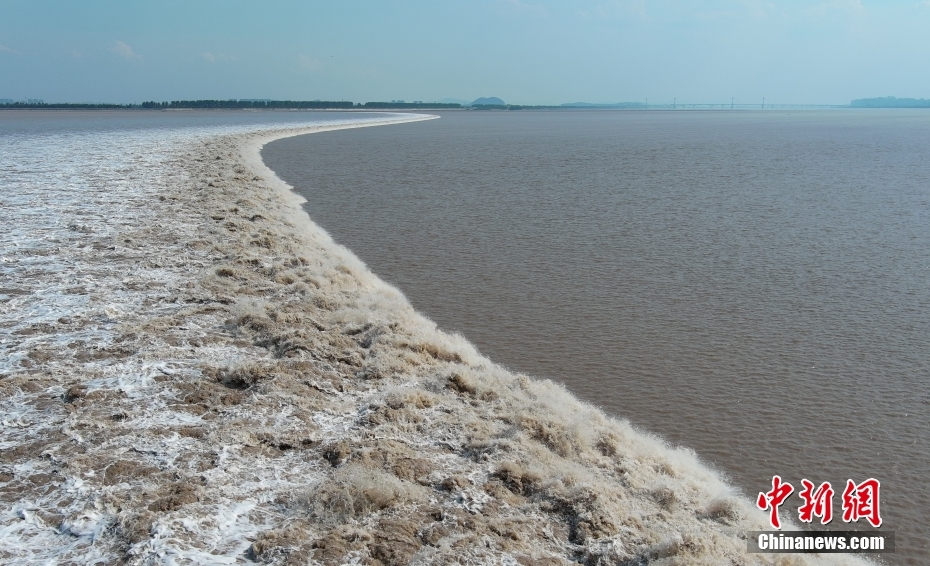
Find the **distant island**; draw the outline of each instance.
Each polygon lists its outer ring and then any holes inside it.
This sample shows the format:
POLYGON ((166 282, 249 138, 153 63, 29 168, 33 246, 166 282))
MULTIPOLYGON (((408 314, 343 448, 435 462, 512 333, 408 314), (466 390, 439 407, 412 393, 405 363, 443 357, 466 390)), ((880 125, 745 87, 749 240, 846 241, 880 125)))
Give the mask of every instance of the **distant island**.
POLYGON ((497 97, 480 97, 472 102, 470 106, 506 106, 505 102, 501 99, 497 97))
POLYGON ((858 108, 930 108, 930 99, 902 98, 898 98, 891 96, 886 97, 868 98, 852 100, 850 107, 858 108))

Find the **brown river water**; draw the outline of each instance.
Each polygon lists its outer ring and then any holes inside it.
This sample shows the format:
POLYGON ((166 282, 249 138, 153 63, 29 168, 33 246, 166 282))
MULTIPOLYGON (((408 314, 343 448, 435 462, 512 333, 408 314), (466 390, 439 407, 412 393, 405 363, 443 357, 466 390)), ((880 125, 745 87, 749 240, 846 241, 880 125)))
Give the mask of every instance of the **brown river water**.
POLYGON ((489 357, 513 370, 562 382, 578 396, 696 453, 751 498, 769 489, 776 473, 796 487, 781 516, 796 519, 802 478, 834 485, 834 529, 873 530, 864 520, 852 525, 842 522, 842 492, 847 480, 880 479, 881 529, 896 531, 897 552, 884 558, 892 564, 930 564, 930 111, 837 110, 833 111, 659 111, 447 112, 438 120, 275 140, 262 151, 266 163, 306 198, 309 215, 443 328, 461 333, 489 357))

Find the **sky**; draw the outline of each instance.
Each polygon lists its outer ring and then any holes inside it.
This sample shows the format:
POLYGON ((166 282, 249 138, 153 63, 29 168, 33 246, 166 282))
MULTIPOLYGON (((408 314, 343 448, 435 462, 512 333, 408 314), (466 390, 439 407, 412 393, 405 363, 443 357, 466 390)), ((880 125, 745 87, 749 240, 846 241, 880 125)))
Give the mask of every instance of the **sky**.
POLYGON ((930 98, 930 0, 830 0, 769 2, 764 0, 556 0, 290 1, 195 0, 147 2, 0 0, 0 99, 42 98, 47 102, 97 102, 134 103, 150 100, 257 98, 298 100, 429 101, 497 96, 511 104, 609 103, 627 101, 714 103, 752 103, 845 104, 855 98, 886 96, 930 98))

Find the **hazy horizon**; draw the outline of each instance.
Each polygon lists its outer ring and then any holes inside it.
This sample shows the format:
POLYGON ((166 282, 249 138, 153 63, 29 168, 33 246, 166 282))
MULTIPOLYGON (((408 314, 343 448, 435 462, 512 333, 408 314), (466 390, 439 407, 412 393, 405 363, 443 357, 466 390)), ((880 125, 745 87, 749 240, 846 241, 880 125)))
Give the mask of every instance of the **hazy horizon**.
POLYGON ((891 2, 848 0, 769 2, 762 0, 711 0, 699 2, 485 0, 478 2, 301 3, 289 1, 256 7, 241 1, 139 5, 102 1, 80 4, 2 0, 0 27, 0 99, 42 99, 48 102, 137 103, 146 100, 259 98, 276 100, 433 101, 497 96, 511 104, 612 103, 649 100, 649 104, 692 103, 749 103, 847 104, 854 99, 886 96, 930 98, 930 75, 917 72, 930 64, 930 0, 891 2))

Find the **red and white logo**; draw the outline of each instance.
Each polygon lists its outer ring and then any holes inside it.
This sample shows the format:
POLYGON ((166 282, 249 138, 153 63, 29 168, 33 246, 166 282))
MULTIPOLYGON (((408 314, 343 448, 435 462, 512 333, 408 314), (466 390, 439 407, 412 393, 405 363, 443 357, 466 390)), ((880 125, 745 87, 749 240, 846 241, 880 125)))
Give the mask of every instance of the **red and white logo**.
MULTIPOLYGON (((842 520, 847 523, 855 522, 864 517, 874 528, 882 525, 879 506, 880 482, 872 477, 858 484, 849 478, 842 495, 842 520)), ((824 482, 815 488, 815 484, 806 478, 801 480, 803 488, 798 495, 804 502, 798 509, 799 520, 803 523, 812 523, 815 517, 819 518, 821 524, 826 525, 833 520, 833 502, 834 490, 829 482, 824 482)), ((767 492, 760 492, 757 499, 757 505, 760 509, 769 511, 769 521, 773 528, 780 529, 779 508, 794 491, 794 486, 784 481, 777 475, 772 478, 772 489, 767 492)))

